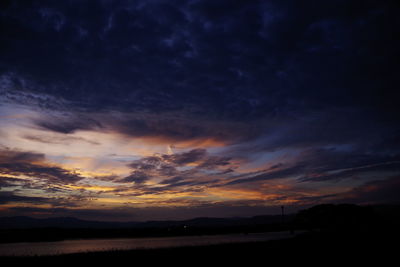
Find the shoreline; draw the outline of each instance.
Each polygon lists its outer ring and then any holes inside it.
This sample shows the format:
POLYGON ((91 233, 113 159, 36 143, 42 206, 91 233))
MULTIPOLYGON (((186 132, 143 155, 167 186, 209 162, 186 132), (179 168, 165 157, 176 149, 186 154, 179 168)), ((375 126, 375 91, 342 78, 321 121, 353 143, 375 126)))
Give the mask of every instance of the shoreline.
POLYGON ((344 262, 370 262, 371 260, 383 262, 396 255, 391 244, 397 237, 374 235, 369 236, 361 235, 349 235, 337 233, 325 233, 316 232, 302 234, 292 238, 266 241, 208 245, 167 248, 123 250, 96 252, 86 252, 69 254, 46 256, 0 257, 1 262, 12 264, 29 264, 82 263, 111 263, 134 260, 139 262, 156 263, 162 263, 173 262, 178 264, 196 263, 224 262, 229 263, 246 262, 250 260, 255 263, 261 261, 278 262, 315 262, 319 259, 325 259, 320 264, 333 261, 344 262))
POLYGON ((125 251, 129 250, 152 249, 162 249, 188 247, 207 246, 229 244, 236 244, 254 242, 265 242, 273 240, 279 240, 291 238, 303 233, 299 231, 295 234, 285 231, 279 232, 249 233, 222 234, 218 235, 204 235, 184 236, 162 237, 138 238, 118 238, 96 239, 80 239, 49 242, 42 242, 30 243, 26 242, 16 243, 0 244, 0 256, 30 256, 34 255, 41 256, 62 255, 85 252, 104 252, 118 250, 125 251))

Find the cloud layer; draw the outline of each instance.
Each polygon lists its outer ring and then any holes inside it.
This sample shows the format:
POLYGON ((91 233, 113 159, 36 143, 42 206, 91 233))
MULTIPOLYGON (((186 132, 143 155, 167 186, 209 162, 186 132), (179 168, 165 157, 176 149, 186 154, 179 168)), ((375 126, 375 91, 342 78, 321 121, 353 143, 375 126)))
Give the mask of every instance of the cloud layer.
POLYGON ((112 214, 112 210, 120 210, 121 218, 135 209, 144 218, 154 211, 162 217, 170 207, 177 216, 201 214, 248 214, 281 205, 301 206, 333 201, 346 201, 360 203, 397 201, 390 188, 395 188, 400 172, 400 145, 398 73, 400 41, 396 39, 400 25, 399 8, 393 1, 277 1, 184 0, 126 1, 43 1, 39 2, 12 0, 1 3, 0 71, 0 209, 10 213, 41 212, 84 215, 112 214), (198 213, 188 210, 195 207, 198 213))

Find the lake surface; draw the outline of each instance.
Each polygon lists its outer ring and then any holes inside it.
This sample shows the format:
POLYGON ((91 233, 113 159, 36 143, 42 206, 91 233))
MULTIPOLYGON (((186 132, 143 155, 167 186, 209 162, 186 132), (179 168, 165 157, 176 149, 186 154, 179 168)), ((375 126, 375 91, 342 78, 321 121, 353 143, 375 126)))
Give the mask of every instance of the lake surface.
POLYGON ((286 231, 284 232, 263 233, 241 234, 221 235, 189 236, 173 237, 141 238, 113 239, 96 239, 70 240, 51 242, 17 243, 0 244, 0 256, 23 256, 46 255, 52 255, 85 252, 120 250, 127 250, 147 248, 164 248, 190 246, 209 245, 215 244, 234 243, 249 242, 264 241, 289 238, 294 236, 286 231))

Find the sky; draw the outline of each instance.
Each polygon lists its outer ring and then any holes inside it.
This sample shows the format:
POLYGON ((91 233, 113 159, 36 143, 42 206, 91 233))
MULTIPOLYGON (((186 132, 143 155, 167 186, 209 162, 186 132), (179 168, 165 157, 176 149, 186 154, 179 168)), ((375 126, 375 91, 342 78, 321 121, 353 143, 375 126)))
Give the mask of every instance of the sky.
POLYGON ((322 203, 352 203, 362 205, 400 202, 400 161, 399 46, 400 10, 396 1, 348 0, 305 1, 285 0, 176 0, 88 1, 68 0, 56 1, 12 0, 0 2, 0 216, 67 217, 108 221, 176 220, 198 217, 231 217, 281 213, 281 205, 291 212, 322 203))

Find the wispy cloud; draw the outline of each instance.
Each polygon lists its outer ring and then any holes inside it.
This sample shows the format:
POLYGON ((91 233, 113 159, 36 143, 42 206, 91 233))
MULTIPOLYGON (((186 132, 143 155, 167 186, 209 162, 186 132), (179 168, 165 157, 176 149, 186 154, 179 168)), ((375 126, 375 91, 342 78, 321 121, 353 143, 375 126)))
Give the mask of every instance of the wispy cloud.
POLYGON ((47 144, 70 144, 76 142, 86 142, 95 145, 99 145, 99 142, 86 139, 81 137, 63 136, 64 137, 56 136, 36 135, 24 135, 23 138, 32 141, 47 144))
POLYGON ((6 206, 15 212, 44 212, 45 208, 63 207, 48 212, 71 215, 73 211, 61 205, 69 202, 80 215, 102 216, 101 209, 126 217, 130 211, 150 217, 145 208, 167 216, 159 207, 181 207, 174 215, 191 214, 190 207, 196 207, 197 214, 233 213, 234 208, 246 214, 245 208, 273 206, 282 204, 303 205, 341 199, 352 201, 374 195, 367 190, 372 185, 384 192, 400 174, 399 105, 398 74, 400 41, 392 39, 398 33, 399 13, 394 1, 350 1, 339 5, 334 1, 306 1, 300 5, 295 1, 206 1, 142 1, 42 1, 34 5, 24 1, 5 1, 0 16, 2 23, 0 66, 0 184, 6 206))
POLYGON ((61 168, 63 167, 56 166, 46 163, 44 154, 37 153, 16 151, 10 150, 0 150, 0 173, 4 175, 12 175, 17 176, 22 175, 33 178, 41 180, 47 180, 48 182, 65 184, 74 183, 84 178, 80 176, 80 175, 71 171, 61 168))

